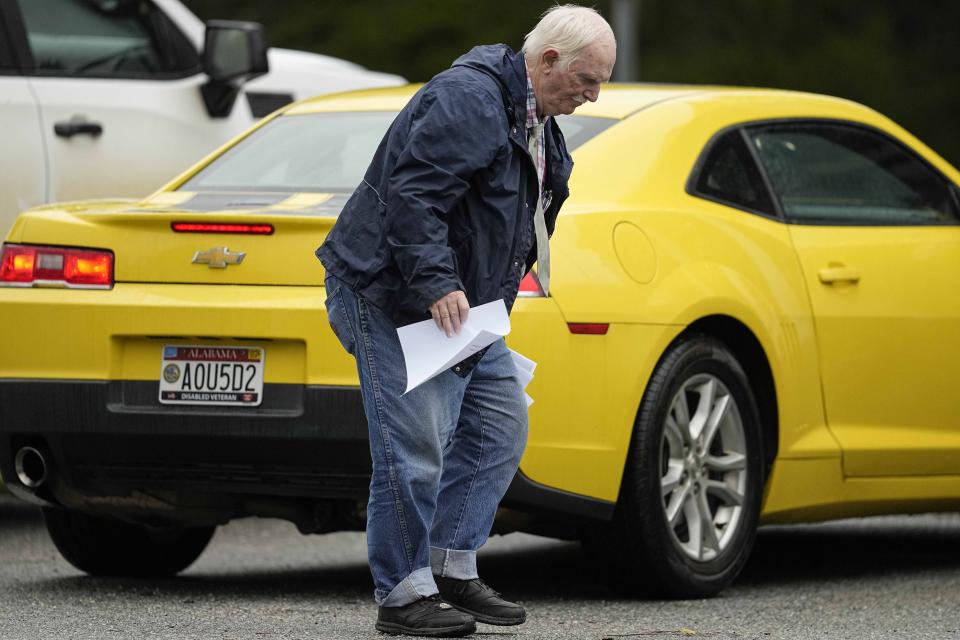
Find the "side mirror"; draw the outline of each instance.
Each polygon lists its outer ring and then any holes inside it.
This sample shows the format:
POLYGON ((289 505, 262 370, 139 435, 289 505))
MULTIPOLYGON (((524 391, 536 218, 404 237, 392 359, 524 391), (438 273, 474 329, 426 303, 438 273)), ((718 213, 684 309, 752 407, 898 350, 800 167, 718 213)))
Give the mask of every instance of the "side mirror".
POLYGON ((259 23, 236 21, 214 20, 206 22, 205 46, 202 56, 203 70, 211 80, 201 89, 209 115, 215 118, 227 117, 231 112, 242 84, 269 71, 265 30, 259 23))

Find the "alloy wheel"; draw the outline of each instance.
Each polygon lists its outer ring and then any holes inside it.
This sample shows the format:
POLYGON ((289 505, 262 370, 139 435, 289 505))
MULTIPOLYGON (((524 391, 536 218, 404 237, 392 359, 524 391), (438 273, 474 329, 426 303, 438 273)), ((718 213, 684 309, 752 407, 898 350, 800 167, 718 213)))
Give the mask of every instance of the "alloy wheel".
POLYGON ((748 483, 746 440, 742 418, 734 397, 720 379, 710 374, 701 373, 691 377, 684 382, 671 401, 666 415, 660 453, 660 483, 664 516, 674 544, 690 559, 697 562, 708 562, 718 557, 729 545, 741 520, 748 483))

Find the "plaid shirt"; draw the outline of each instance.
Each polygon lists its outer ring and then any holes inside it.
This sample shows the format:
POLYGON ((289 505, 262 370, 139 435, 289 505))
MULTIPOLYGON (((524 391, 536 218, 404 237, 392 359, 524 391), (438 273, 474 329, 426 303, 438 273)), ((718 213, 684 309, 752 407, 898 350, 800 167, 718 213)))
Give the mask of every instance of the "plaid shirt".
MULTIPOLYGON (((538 116, 537 111, 536 99, 532 83, 528 73, 527 80, 527 109, 526 126, 528 141, 534 127, 546 121, 541 121, 538 116)), ((544 184, 546 159, 545 158, 545 148, 543 131, 541 128, 541 133, 538 139, 537 145, 536 164, 539 184, 542 192, 544 184)))

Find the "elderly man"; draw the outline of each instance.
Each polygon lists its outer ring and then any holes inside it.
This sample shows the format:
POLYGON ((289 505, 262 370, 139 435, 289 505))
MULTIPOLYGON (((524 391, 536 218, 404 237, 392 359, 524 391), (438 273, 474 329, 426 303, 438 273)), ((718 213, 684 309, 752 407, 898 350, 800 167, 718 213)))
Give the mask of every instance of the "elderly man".
POLYGON ((511 309, 522 277, 535 261, 542 288, 549 288, 548 238, 565 197, 572 164, 561 132, 551 116, 572 113, 581 103, 597 100, 601 84, 609 79, 615 59, 615 41, 608 23, 593 9, 569 5, 550 9, 526 38, 520 55, 503 45, 476 47, 426 84, 399 113, 381 143, 365 175, 317 254, 325 268, 328 318, 339 340, 356 359, 368 424, 373 467, 367 514, 368 553, 379 608, 376 628, 385 633, 456 637, 474 632, 476 621, 501 625, 521 624, 527 616, 522 606, 504 600, 477 576, 476 552, 488 538, 498 504, 516 472, 527 439, 526 403, 511 356, 503 340, 405 394, 405 367, 396 327, 433 316, 439 330, 451 336, 468 319, 469 307, 501 299, 511 309))

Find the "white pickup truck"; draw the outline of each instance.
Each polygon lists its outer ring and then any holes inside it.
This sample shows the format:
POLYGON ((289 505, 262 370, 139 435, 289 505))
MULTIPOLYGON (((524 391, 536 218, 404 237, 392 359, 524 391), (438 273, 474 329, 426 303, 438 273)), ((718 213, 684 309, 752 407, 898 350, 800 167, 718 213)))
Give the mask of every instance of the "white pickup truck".
POLYGON ((265 114, 293 100, 320 93, 405 83, 399 76, 373 72, 346 61, 307 52, 268 48, 262 26, 254 22, 202 21, 177 0, 0 0, 0 238, 21 210, 48 202, 106 197, 139 197, 147 194, 265 114))

